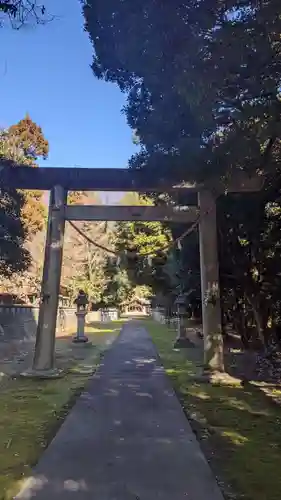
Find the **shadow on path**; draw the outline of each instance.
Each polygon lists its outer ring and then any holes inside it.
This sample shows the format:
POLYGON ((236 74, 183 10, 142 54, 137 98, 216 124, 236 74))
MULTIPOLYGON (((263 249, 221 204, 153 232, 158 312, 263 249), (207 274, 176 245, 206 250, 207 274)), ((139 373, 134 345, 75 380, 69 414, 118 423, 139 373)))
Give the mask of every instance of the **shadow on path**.
POLYGON ((45 453, 34 471, 34 475, 16 499, 55 500, 183 500, 222 500, 222 496, 185 416, 159 361, 153 344, 145 329, 137 322, 133 321, 125 325, 118 339, 107 353, 99 369, 65 421, 59 432, 45 453))

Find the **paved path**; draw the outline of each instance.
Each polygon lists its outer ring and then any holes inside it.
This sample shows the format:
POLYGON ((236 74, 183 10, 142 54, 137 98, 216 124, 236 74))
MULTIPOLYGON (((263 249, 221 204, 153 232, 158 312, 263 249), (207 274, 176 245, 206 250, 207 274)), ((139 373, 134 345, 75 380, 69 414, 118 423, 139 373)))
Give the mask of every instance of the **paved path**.
POLYGON ((223 500, 214 478, 204 458, 176 397, 160 364, 154 347, 147 333, 140 323, 131 322, 123 328, 119 338, 105 357, 100 369, 88 385, 87 390, 78 401, 42 458, 34 472, 34 478, 16 498, 23 500, 183 500, 223 500))

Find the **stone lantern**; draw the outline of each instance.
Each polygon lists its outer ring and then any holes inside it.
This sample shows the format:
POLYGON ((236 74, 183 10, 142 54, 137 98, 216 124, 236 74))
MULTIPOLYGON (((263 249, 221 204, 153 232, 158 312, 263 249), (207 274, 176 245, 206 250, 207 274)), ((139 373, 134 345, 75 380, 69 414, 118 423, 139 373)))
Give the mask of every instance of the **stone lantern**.
POLYGON ((185 329, 184 320, 186 309, 186 304, 185 295, 181 294, 176 298, 175 303, 176 307, 177 305, 177 317, 178 321, 177 336, 174 346, 175 348, 184 347, 185 347, 187 343, 189 343, 187 338, 185 329))
POLYGON ((88 338, 85 334, 85 318, 87 314, 87 307, 89 303, 87 294, 82 290, 79 290, 78 296, 77 297, 74 302, 76 305, 77 309, 76 313, 77 319, 77 331, 76 335, 73 339, 73 343, 82 343, 84 344, 88 342, 88 338))

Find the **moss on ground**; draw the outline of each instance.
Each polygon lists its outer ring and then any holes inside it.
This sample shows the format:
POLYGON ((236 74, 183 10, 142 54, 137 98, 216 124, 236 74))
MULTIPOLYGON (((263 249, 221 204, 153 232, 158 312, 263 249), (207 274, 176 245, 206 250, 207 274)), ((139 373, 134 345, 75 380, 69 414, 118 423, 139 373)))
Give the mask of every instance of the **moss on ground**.
POLYGON ((279 500, 281 496, 281 477, 280 473, 281 451, 281 435, 280 431, 281 415, 281 407, 276 404, 253 385, 227 387, 195 382, 192 377, 200 372, 200 354, 196 348, 177 351, 172 349, 175 336, 175 332, 165 326, 149 320, 145 324, 157 348, 164 367, 171 380, 176 392, 214 472, 217 476, 227 498, 249 500, 279 500))
POLYGON ((29 475, 32 467, 38 460, 40 456, 58 429, 78 395, 80 394, 89 378, 98 366, 100 358, 105 349, 119 332, 122 325, 122 322, 113 322, 106 325, 97 325, 87 328, 87 334, 93 345, 89 347, 73 347, 68 336, 58 340, 57 345, 58 358, 56 362, 66 370, 65 374, 62 378, 55 380, 34 380, 17 378, 13 379, 6 379, 5 383, 0 389, 1 404, 0 417, 0 500, 11 500, 19 487, 20 481, 29 475))

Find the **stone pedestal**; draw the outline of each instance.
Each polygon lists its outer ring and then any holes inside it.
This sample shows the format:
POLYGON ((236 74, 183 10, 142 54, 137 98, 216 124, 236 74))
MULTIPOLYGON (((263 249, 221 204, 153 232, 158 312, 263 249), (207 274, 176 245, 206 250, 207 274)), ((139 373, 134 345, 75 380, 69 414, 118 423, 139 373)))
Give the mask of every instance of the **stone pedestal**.
POLYGON ((185 326, 184 323, 184 319, 181 315, 178 319, 178 322, 177 335, 174 346, 176 348, 184 347, 189 346, 190 343, 188 339, 187 339, 185 326))
POLYGON ((87 314, 87 311, 83 310, 76 312, 77 320, 77 333, 75 337, 73 338, 72 342, 76 344, 85 344, 89 342, 88 338, 85 334, 85 318, 87 314))
POLYGON ((176 348, 187 347, 190 343, 188 339, 187 340, 185 325, 184 320, 186 308, 185 307, 185 298, 182 294, 176 299, 177 309, 177 322, 178 320, 177 329, 177 337, 174 346, 176 348))

